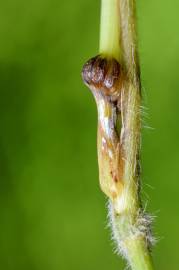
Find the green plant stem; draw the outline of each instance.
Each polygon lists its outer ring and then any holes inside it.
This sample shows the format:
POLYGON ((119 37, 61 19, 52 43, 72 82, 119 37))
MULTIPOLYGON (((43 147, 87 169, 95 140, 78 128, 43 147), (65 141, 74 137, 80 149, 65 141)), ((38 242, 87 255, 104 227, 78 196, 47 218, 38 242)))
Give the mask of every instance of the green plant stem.
POLYGON ((128 215, 124 213, 120 215, 116 214, 114 207, 111 202, 110 209, 110 215, 111 221, 110 219, 114 239, 118 247, 118 252, 122 254, 129 264, 132 270, 153 270, 154 268, 150 252, 149 251, 146 238, 149 233, 147 229, 148 223, 146 223, 146 217, 142 215, 138 216, 136 225, 133 222, 133 216, 130 212, 128 215))
POLYGON ((139 65, 137 49, 136 34, 135 5, 135 0, 102 0, 101 27, 100 53, 104 52, 108 55, 114 56, 120 61, 127 73, 127 80, 123 83, 122 96, 122 107, 121 111, 122 123, 120 138, 120 142, 123 146, 124 157, 125 161, 124 165, 123 182, 124 184, 122 192, 111 203, 113 210, 110 212, 114 238, 115 238, 119 249, 131 266, 132 270, 153 270, 153 265, 148 246, 151 239, 148 219, 142 213, 139 190, 140 190, 139 173, 140 133, 141 126, 140 121, 140 111, 141 97, 139 65))
POLYGON ((150 231, 151 218, 142 209, 140 197, 140 152, 141 122, 140 117, 141 95, 140 73, 137 47, 135 9, 135 0, 101 0, 100 54, 100 55, 91 59, 84 65, 82 74, 84 82, 90 89, 96 101, 98 113, 98 153, 99 175, 100 185, 102 190, 109 198, 109 214, 113 237, 116 242, 118 251, 128 262, 132 270, 153 270, 153 265, 150 253, 152 238, 150 231))
POLYGON ((104 55, 116 58, 118 61, 120 58, 120 33, 119 6, 119 1, 117 0, 102 0, 101 3, 101 9, 100 38, 100 53, 104 54, 104 55))
POLYGON ((129 262, 133 270, 154 270, 153 265, 151 257, 146 247, 145 243, 142 238, 141 240, 140 238, 138 239, 130 240, 130 244, 128 247, 128 253, 130 254, 130 258, 129 262))

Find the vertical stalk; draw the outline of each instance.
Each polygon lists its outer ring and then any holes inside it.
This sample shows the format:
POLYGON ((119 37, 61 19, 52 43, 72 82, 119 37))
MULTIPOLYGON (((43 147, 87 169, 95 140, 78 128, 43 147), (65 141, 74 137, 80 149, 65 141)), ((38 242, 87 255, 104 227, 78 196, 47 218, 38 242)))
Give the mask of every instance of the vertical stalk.
POLYGON ((150 231, 150 217, 144 213, 141 205, 140 196, 140 141, 141 125, 140 116, 141 94, 140 74, 136 38, 135 0, 101 0, 100 52, 101 54, 91 59, 84 65, 82 73, 83 79, 85 83, 91 91, 96 101, 98 113, 98 153, 99 175, 100 185, 102 190, 109 198, 109 213, 113 237, 115 239, 119 253, 123 255, 133 270, 153 270, 153 265, 150 253, 152 239, 150 231))
POLYGON ((117 0, 101 0, 101 12, 100 33, 100 53, 105 55, 108 56, 116 58, 118 61, 120 58, 120 30, 119 1, 117 0))

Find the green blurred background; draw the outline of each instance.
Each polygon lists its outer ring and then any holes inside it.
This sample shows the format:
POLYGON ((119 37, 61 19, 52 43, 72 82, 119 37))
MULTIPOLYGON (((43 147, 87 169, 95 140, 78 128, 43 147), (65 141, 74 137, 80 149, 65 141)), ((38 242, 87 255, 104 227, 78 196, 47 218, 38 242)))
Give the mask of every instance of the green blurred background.
MULTIPOLYGON (((98 173, 96 153, 96 106, 90 93, 82 83, 80 74, 83 63, 98 52, 100 0, 88 0, 67 1, 59 0, 32 0, 27 2, 20 0, 5 0, 0 5, 0 141, 0 268, 6 270, 72 270, 108 270, 123 269, 124 263, 114 254, 106 219, 106 200, 98 187, 98 173)), ((157 217, 155 221, 155 234, 159 240, 153 252, 157 270, 177 270, 179 263, 177 245, 179 241, 179 179, 178 175, 179 151, 179 129, 178 125, 179 103, 179 77, 178 73, 179 53, 179 0, 168 1, 160 0, 143 1, 137 0, 138 20, 139 46, 142 73, 144 104, 144 125, 154 129, 143 128, 143 148, 142 152, 143 184, 142 193, 150 211, 157 217)))

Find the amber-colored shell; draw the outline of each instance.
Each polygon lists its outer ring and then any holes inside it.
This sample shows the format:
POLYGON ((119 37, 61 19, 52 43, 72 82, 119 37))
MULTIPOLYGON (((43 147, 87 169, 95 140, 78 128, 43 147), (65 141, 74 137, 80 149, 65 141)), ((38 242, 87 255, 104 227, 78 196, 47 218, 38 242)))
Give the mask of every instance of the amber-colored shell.
POLYGON ((122 80, 123 74, 121 66, 118 62, 118 61, 113 58, 109 59, 103 57, 99 55, 97 55, 97 56, 87 61, 83 67, 82 72, 83 82, 84 80, 85 84, 89 86, 89 88, 92 88, 96 90, 102 91, 105 95, 113 97, 117 96, 120 91, 122 80))

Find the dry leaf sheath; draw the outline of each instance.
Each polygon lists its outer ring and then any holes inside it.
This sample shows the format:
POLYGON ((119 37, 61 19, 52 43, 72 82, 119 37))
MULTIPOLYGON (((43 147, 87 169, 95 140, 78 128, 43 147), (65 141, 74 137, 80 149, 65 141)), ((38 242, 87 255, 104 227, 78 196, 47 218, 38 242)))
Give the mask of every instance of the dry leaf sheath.
POLYGON ((84 66, 82 71, 82 75, 84 82, 90 89, 96 101, 98 113, 98 150, 99 178, 102 191, 106 194, 109 199, 109 213, 113 236, 117 244, 118 251, 126 258, 132 270, 153 270, 153 266, 150 253, 150 250, 152 238, 150 232, 150 218, 143 211, 140 199, 140 141, 141 125, 140 116, 141 94, 140 74, 138 57, 136 44, 135 13, 135 0, 102 0, 101 11, 101 23, 100 50, 99 55, 90 59, 84 66))

